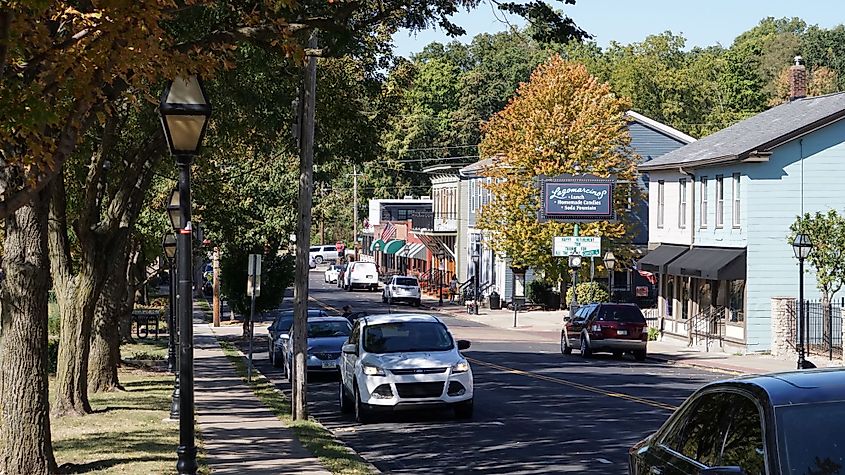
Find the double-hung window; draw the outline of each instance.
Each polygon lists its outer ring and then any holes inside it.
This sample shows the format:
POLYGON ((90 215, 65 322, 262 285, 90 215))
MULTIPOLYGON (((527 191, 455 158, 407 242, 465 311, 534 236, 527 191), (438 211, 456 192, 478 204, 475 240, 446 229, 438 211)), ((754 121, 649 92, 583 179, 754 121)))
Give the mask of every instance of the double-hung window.
POLYGON ((665 190, 665 183, 662 179, 658 181, 657 200, 658 200, 657 207, 657 228, 663 228, 664 224, 664 218, 665 190))
POLYGON ((732 176, 733 191, 732 189, 733 206, 732 209, 732 219, 733 227, 740 227, 741 219, 741 175, 735 172, 732 176))
POLYGON ((679 179, 679 195, 678 218, 678 224, 681 229, 686 228, 687 216, 687 179, 679 179))
POLYGON ((715 226, 718 228, 722 228, 724 221, 724 196, 723 175, 716 175, 716 209, 715 226))
POLYGON ((708 222, 708 179, 706 176, 700 178, 700 228, 707 228, 708 222))

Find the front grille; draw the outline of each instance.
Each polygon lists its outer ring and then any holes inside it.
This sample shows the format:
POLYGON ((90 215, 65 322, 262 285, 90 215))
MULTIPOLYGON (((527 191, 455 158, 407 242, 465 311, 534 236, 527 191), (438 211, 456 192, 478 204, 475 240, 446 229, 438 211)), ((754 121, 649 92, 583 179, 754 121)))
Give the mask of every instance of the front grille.
POLYGON ((321 360, 334 360, 340 357, 340 353, 338 352, 333 352, 331 353, 312 353, 314 354, 312 355, 321 360))
POLYGON ((402 398, 425 398, 440 397, 442 394, 444 386, 444 382, 413 383, 397 383, 396 386, 398 394, 402 398))
POLYGON ((395 375, 404 375, 427 374, 438 374, 443 373, 448 369, 445 367, 438 368, 422 368, 400 369, 390 369, 390 372, 395 375))

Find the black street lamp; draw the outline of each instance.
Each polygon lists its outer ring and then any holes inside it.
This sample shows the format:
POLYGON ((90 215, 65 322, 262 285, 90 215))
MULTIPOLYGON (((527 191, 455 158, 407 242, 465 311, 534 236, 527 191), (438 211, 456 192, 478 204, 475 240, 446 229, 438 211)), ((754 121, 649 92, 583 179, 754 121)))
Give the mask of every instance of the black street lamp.
POLYGON ((177 227, 178 313, 180 341, 179 360, 179 425, 179 445, 177 449, 177 472, 181 475, 194 475, 197 471, 195 436, 194 401, 192 303, 192 244, 190 167, 194 157, 198 152, 206 131, 212 108, 198 76, 177 77, 164 89, 159 106, 160 119, 169 148, 176 161, 179 172, 177 200, 172 196, 168 210, 173 226, 177 227), (176 202, 179 210, 177 224, 175 209, 176 202))
POLYGON ((809 235, 800 232, 794 239, 792 245, 795 256, 799 262, 799 311, 797 324, 798 328, 798 336, 799 340, 797 345, 798 355, 797 369, 811 368, 815 366, 805 359, 806 348, 805 343, 808 331, 805 318, 804 299, 804 261, 808 258, 812 251, 813 245, 809 235))
POLYGON ((479 313, 479 287, 480 255, 479 251, 480 243, 476 243, 473 248, 472 256, 473 268, 473 314, 478 315, 479 313))
POLYGON ((163 238, 162 243, 163 251, 169 267, 169 295, 170 301, 168 317, 168 370, 175 375, 174 386, 171 397, 170 420, 179 420, 179 378, 178 361, 176 351, 178 343, 178 329, 176 311, 176 274, 175 270, 176 242, 176 236, 172 233, 166 233, 163 238))
POLYGON ((609 301, 612 301, 612 283, 613 271, 615 267, 616 262, 616 258, 612 252, 608 251, 603 258, 604 263, 608 273, 608 289, 609 301))
POLYGON ((578 306, 577 295, 578 273, 582 264, 582 257, 579 255, 569 255, 568 266, 572 269, 573 277, 573 287, 572 285, 573 294, 570 306, 570 318, 571 318, 578 306))

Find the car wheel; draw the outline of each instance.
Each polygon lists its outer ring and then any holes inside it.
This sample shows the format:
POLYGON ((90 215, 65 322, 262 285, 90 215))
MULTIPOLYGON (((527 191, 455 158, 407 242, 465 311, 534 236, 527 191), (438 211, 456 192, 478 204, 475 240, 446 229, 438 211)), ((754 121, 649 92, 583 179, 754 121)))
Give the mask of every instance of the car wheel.
POLYGON ((561 349, 561 353, 565 355, 571 355, 572 351, 572 348, 568 345, 565 333, 562 332, 561 335, 560 343, 561 349))
POLYGON ((587 358, 592 356, 592 351, 590 348, 586 338, 582 336, 580 344, 580 353, 582 357, 587 358))
POLYGON ((613 351, 613 353, 612 353, 614 358, 620 358, 623 356, 623 352, 621 351, 613 351))
POLYGON ((352 411, 352 402, 347 395, 347 393, 344 385, 342 379, 339 383, 339 405, 341 413, 348 413, 352 411))
POLYGON ((474 408, 474 403, 472 398, 470 400, 458 403, 455 404, 453 408, 454 412, 456 418, 465 420, 473 418, 474 408))
POLYGON ((645 350, 634 350, 633 353, 635 360, 640 362, 645 361, 647 355, 647 351, 645 350))
POLYGON ((357 382, 353 382, 354 390, 354 407, 355 421, 362 424, 366 424, 371 420, 371 416, 369 407, 361 401, 358 387, 357 382))
POLYGON ((317 256, 314 258, 314 262, 318 265, 323 263, 323 257, 321 256, 317 256))

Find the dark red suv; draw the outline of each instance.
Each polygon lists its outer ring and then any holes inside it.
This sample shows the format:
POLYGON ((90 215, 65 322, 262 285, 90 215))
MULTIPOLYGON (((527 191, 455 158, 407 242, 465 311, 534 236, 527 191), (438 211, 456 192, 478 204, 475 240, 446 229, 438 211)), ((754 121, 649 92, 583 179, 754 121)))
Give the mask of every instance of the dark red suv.
POLYGON ((589 357, 595 352, 610 352, 618 357, 627 352, 632 353, 636 360, 643 361, 647 354, 648 329, 645 319, 639 308, 634 304, 612 303, 595 303, 580 307, 571 318, 565 318, 560 341, 562 353, 567 355, 572 353, 573 348, 579 349, 582 356, 589 357))

